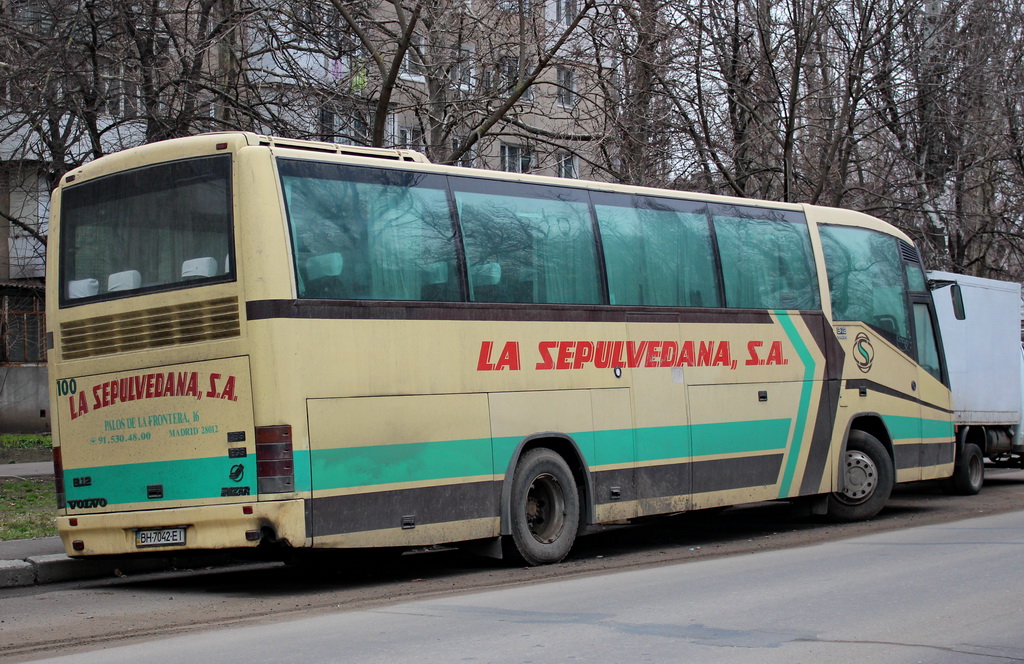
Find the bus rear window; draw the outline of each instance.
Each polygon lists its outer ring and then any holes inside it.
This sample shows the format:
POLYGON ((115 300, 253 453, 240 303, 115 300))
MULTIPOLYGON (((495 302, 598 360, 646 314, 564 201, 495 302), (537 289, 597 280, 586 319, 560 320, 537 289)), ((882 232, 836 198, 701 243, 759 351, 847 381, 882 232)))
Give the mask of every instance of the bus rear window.
POLYGON ((165 163, 115 174, 65 189, 61 197, 60 304, 64 306, 234 280, 230 187, 230 156, 226 155, 165 163))

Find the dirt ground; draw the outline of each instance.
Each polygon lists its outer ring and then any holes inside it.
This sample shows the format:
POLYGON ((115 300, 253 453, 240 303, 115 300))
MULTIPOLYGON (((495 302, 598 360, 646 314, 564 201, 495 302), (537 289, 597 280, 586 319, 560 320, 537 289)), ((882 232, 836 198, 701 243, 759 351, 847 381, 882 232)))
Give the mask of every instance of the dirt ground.
POLYGON ((0 448, 0 464, 27 463, 34 463, 52 461, 52 450, 48 448, 0 448))
POLYGON ((834 525, 810 514, 805 506, 769 502, 710 514, 679 515, 634 525, 601 528, 580 538, 566 562, 541 568, 523 568, 453 550, 407 553, 401 556, 335 557, 301 565, 263 564, 116 578, 70 584, 0 590, 0 662, 23 661, 133 639, 144 639, 226 625, 291 619, 316 614, 579 576, 611 573, 628 569, 815 544, 850 537, 1024 509, 1024 471, 990 470, 983 493, 970 497, 947 496, 931 484, 898 487, 885 510, 871 522, 834 525))

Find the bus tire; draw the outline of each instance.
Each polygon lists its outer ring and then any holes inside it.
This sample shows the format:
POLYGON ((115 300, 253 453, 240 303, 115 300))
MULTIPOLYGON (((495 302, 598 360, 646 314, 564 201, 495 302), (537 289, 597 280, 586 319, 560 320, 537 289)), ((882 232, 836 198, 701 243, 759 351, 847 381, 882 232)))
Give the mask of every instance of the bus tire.
POLYGON ((517 464, 512 482, 510 520, 511 538, 515 550, 510 553, 531 565, 539 565, 559 562, 568 554, 578 533, 580 520, 580 505, 579 492, 570 469, 561 456, 546 448, 536 448, 525 452, 517 464))
POLYGON ((835 521, 849 522, 869 519, 877 515, 888 499, 894 484, 894 472, 891 460, 885 448, 877 438, 866 432, 858 430, 852 430, 849 435, 842 470, 845 476, 842 491, 831 493, 828 502, 828 517, 835 521))
POLYGON ((979 446, 974 443, 965 443, 960 457, 955 465, 952 477, 944 481, 942 487, 945 492, 956 495, 976 495, 981 489, 984 483, 984 476, 985 472, 983 455, 979 446))

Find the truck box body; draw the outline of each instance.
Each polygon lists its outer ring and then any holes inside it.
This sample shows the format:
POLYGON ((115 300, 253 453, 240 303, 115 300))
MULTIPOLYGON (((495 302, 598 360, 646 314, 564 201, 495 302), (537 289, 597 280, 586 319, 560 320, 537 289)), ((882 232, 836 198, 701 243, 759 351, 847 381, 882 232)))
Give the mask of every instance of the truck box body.
POLYGON ((927 273, 930 280, 956 281, 961 287, 966 320, 955 319, 949 288, 941 288, 933 293, 940 330, 950 377, 956 424, 961 425, 1017 425, 1021 420, 1021 375, 1022 363, 1020 337, 1021 309, 1021 284, 935 271, 927 273))

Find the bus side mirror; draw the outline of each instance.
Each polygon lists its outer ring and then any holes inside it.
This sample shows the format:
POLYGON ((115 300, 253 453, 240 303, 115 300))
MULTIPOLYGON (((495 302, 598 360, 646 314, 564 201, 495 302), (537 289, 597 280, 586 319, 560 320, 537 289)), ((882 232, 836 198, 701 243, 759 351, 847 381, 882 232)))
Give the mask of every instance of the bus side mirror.
POLYGON ((951 296, 953 309, 956 320, 965 320, 966 316, 961 287, 957 282, 951 285, 951 296))
POLYGON ((956 320, 965 320, 966 316, 961 287, 956 281, 949 280, 931 279, 927 281, 927 285, 930 291, 935 291, 948 286, 951 288, 950 292, 954 314, 956 320))

